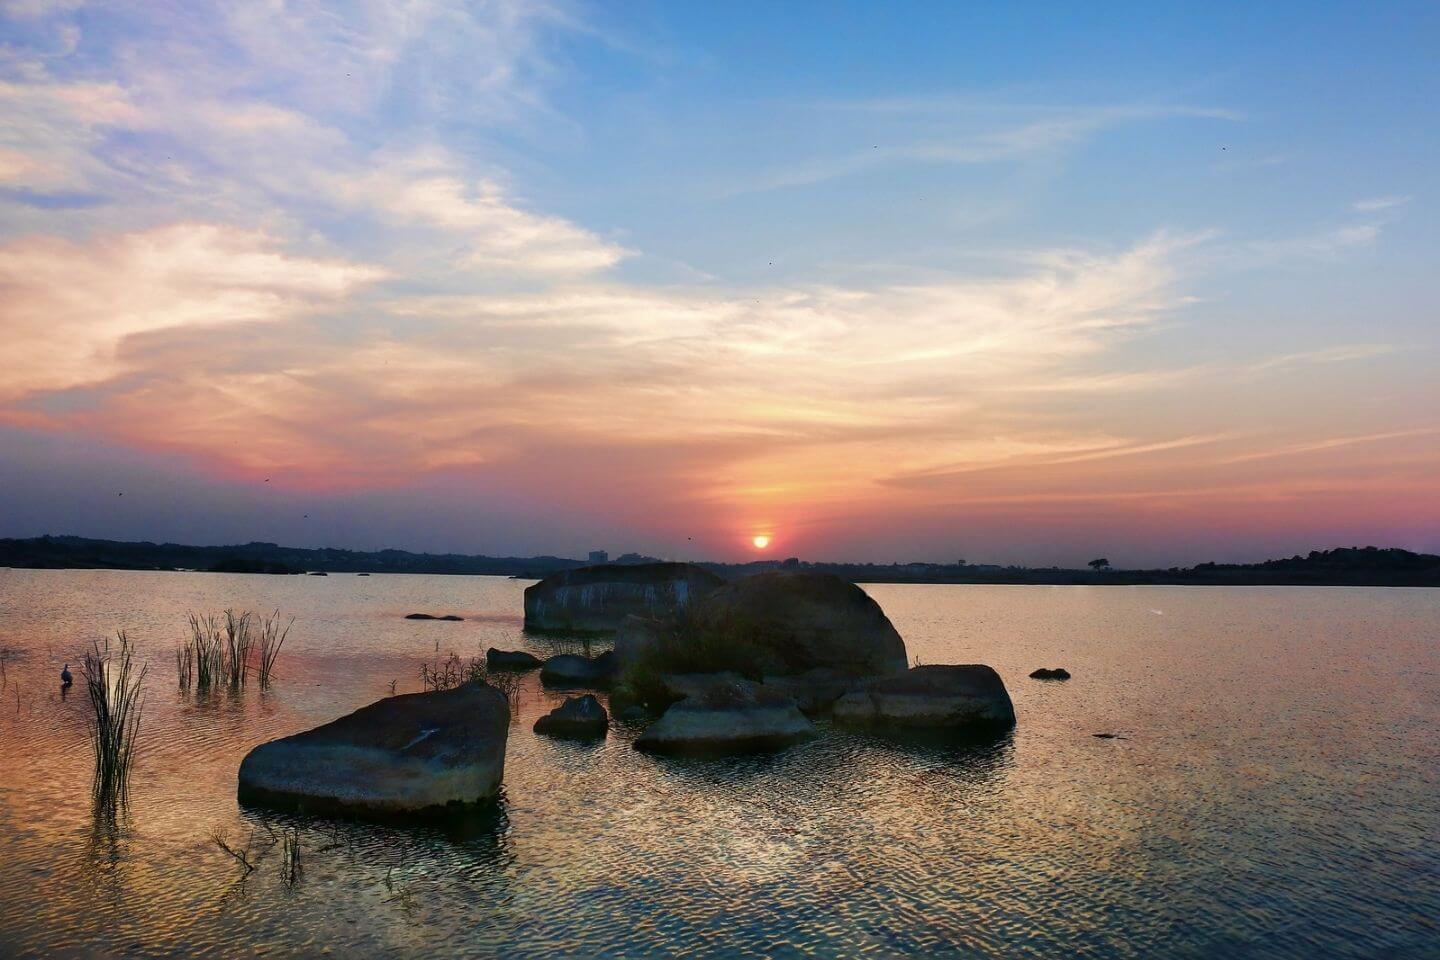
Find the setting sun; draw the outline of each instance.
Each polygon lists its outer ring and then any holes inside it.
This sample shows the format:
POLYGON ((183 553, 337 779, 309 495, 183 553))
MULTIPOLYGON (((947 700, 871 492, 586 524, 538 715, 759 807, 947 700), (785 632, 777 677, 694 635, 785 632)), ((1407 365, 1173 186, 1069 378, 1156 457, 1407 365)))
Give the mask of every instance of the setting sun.
POLYGON ((765 549, 770 545, 771 539, 769 535, 757 535, 752 538, 752 544, 757 549, 765 549))

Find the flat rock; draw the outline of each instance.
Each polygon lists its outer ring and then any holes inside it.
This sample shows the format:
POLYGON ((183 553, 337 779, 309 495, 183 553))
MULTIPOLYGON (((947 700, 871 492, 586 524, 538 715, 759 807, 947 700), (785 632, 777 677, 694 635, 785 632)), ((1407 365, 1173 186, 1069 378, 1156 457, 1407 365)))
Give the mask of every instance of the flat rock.
POLYGON ((562 705, 536 721, 534 728, 536 733, 565 738, 593 738, 606 736, 610 720, 605 709, 593 695, 587 695, 569 698, 562 705))
POLYGON ((941 730, 1013 726, 1015 719, 1012 703, 1002 680, 992 667, 984 665, 928 665, 913 668, 902 674, 873 680, 839 698, 834 704, 833 713, 836 722, 882 727, 941 730))
POLYGON ((486 650, 487 668, 501 670, 528 670, 541 667, 544 661, 528 652, 501 650, 493 647, 486 650))
POLYGON ((634 743, 638 750, 675 754, 732 754, 780 749, 814 736, 817 731, 789 696, 731 674, 708 675, 676 675, 665 678, 673 689, 686 691, 684 698, 669 706, 661 717, 649 726, 634 743))
POLYGON ((246 755, 239 769, 238 796, 241 802, 332 813, 377 817, 436 815, 494 798, 502 782, 510 709, 505 695, 484 683, 467 683, 453 690, 402 695, 383 699, 320 727, 259 745, 246 755))
POLYGON ((1030 673, 1029 677, 1034 679, 1049 680, 1067 680, 1071 678, 1071 674, 1065 668, 1039 668, 1030 673))
POLYGON ((410 620, 427 620, 457 622, 463 621, 464 618, 457 615, 435 615, 424 613, 414 613, 406 615, 405 619, 410 620))

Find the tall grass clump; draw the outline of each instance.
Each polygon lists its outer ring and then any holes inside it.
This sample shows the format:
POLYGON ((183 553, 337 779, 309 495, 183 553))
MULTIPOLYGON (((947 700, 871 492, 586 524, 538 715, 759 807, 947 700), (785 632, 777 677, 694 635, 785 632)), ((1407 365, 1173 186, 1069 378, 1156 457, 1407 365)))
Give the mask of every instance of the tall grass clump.
POLYGON ((284 642, 294 622, 293 616, 288 623, 282 624, 278 609, 272 615, 259 618, 259 634, 256 642, 257 654, 257 670, 261 687, 268 687, 273 673, 274 666, 284 642))
POLYGON ((248 612, 238 614, 232 609, 228 609, 224 611, 225 629, 225 643, 224 672, 227 685, 233 691, 241 689, 245 685, 253 639, 251 632, 251 624, 252 614, 248 612))
POLYGON ((135 668, 133 648, 124 632, 119 631, 113 648, 109 639, 95 643, 93 650, 85 654, 82 665, 92 715, 90 725, 95 760, 93 790, 95 801, 103 807, 111 808, 127 799, 129 776, 139 728, 143 703, 142 690, 146 667, 135 668))
POLYGON ((210 614, 202 616, 191 613, 187 616, 192 637, 182 645, 176 656, 182 688, 188 687, 187 679, 192 679, 196 690, 200 692, 207 691, 220 680, 225 668, 224 660, 225 652, 224 642, 218 618, 210 614))

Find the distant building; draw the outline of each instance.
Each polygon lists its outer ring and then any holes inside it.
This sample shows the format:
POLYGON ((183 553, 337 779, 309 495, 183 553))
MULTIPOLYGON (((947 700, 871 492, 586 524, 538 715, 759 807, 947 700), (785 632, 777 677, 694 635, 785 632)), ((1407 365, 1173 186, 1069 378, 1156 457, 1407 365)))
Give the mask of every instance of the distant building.
POLYGON ((615 559, 615 563, 620 564, 640 564, 661 562, 659 558, 654 557, 632 552, 621 555, 615 559))
POLYGON ((599 564, 603 564, 607 562, 609 558, 608 552, 604 550, 591 550, 588 555, 588 563, 592 565, 599 564))

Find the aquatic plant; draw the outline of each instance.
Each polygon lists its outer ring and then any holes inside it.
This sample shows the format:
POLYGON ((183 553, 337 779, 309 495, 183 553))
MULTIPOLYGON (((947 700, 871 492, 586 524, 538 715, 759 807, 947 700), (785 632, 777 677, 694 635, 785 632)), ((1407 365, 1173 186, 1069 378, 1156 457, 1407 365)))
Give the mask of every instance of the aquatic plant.
POLYGON ((109 639, 94 644, 92 651, 85 654, 82 665, 92 715, 90 725, 95 764, 92 790, 98 805, 108 808, 127 799, 129 776, 137 739, 143 704, 142 688, 147 666, 135 670, 134 651, 124 631, 119 631, 113 648, 109 639))
POLYGON ((279 613, 277 609, 272 615, 261 617, 257 647, 257 670, 261 687, 268 687, 273 673, 274 665, 290 629, 294 623, 294 617, 282 626, 279 613))
POLYGON ((289 828, 282 836, 282 858, 280 866, 280 874, 282 882, 287 888, 292 888, 298 884, 302 873, 300 858, 300 841, 298 828, 289 828))
MULTIPOLYGON (((420 674, 423 690, 428 691, 441 691, 450 690, 469 682, 488 684, 502 693, 510 704, 513 711, 517 703, 522 679, 520 675, 506 671, 490 671, 484 658, 477 657, 464 661, 453 651, 446 660, 422 664, 420 674)), ((391 688, 393 694, 393 681, 391 688)))
POLYGON ((233 691, 241 689, 245 684, 249 659, 253 640, 250 628, 252 615, 248 612, 238 614, 232 609, 226 609, 224 613, 225 625, 225 641, 224 674, 228 687, 233 691))
POLYGON ((456 688, 466 680, 466 669, 459 656, 452 652, 447 660, 442 662, 438 660, 433 664, 427 663, 422 664, 420 675, 423 689, 427 691, 443 691, 456 688))
MULTIPOLYGON (((202 616, 191 613, 187 617, 192 636, 183 646, 187 653, 177 656, 177 666, 187 660, 192 665, 194 686, 198 692, 208 691, 214 683, 218 682, 225 671, 225 650, 218 619, 213 613, 202 616)), ((188 686, 182 679, 181 687, 188 686)))

